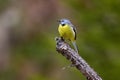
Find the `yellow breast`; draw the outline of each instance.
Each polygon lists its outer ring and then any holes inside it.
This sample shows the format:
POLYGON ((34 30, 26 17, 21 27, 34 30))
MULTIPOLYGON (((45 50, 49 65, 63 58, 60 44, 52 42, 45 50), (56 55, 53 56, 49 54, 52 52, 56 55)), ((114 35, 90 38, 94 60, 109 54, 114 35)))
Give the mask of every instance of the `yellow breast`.
POLYGON ((75 31, 74 33, 73 28, 66 24, 65 26, 61 26, 61 23, 58 28, 59 33, 61 37, 64 37, 62 38, 72 41, 76 40, 75 39, 75 31))

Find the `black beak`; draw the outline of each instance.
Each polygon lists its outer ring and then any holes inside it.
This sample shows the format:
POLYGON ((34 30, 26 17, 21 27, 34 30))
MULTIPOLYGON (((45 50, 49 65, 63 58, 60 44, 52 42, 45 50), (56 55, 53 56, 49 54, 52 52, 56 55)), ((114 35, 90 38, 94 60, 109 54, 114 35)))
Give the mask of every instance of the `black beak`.
POLYGON ((61 21, 62 20, 58 20, 56 21, 60 23, 61 21))

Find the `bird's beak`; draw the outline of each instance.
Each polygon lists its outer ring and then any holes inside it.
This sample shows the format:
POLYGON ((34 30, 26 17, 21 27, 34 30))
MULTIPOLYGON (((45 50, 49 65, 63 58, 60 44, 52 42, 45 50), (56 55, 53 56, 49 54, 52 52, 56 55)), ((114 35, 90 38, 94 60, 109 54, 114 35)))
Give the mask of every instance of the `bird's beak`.
POLYGON ((62 21, 58 20, 56 21, 60 23, 62 21))

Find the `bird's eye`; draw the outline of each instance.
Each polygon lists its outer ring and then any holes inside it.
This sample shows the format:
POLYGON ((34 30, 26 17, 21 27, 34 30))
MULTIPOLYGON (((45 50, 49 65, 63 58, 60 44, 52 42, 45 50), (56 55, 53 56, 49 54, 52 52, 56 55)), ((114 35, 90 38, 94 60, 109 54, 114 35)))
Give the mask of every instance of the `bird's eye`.
POLYGON ((65 24, 60 24, 63 26, 65 26, 65 24))

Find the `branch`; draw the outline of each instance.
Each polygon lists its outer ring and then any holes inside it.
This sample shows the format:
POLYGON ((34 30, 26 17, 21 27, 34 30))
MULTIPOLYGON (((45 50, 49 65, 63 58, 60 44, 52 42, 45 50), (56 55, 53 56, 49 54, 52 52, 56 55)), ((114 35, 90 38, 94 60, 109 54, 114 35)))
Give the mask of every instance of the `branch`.
POLYGON ((97 74, 87 63, 84 59, 80 56, 72 49, 71 48, 69 45, 60 38, 57 37, 56 40, 56 50, 64 56, 66 57, 66 59, 70 60, 73 65, 80 71, 81 71, 81 72, 87 79, 88 80, 101 80, 103 79, 99 76, 97 74))

